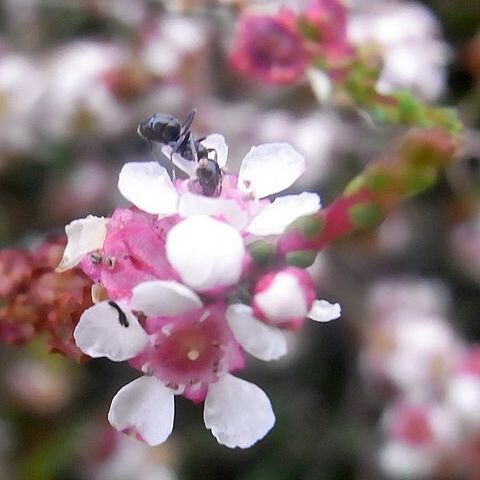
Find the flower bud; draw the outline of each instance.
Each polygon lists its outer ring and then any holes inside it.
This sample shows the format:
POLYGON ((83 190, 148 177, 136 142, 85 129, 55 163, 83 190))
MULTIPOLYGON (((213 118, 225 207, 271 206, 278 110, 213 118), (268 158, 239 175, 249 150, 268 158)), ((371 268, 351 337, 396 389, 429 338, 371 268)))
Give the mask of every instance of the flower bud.
POLYGON ((305 270, 294 267, 289 267, 282 270, 270 273, 261 278, 257 284, 254 291, 253 305, 254 316, 266 322, 280 328, 293 329, 297 329, 302 325, 305 318, 310 310, 315 299, 315 286, 309 274, 305 270))

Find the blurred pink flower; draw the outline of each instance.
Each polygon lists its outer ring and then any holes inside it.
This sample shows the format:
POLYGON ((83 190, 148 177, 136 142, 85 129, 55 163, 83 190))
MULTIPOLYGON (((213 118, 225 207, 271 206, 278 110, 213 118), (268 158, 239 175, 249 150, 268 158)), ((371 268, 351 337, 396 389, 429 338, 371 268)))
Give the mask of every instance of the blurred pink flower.
POLYGON ((307 55, 303 48, 303 40, 298 30, 297 19, 292 11, 283 8, 275 16, 261 15, 250 13, 243 15, 239 20, 234 47, 230 57, 233 66, 239 70, 253 77, 265 82, 275 84, 290 84, 300 79, 303 75, 308 63, 307 55))
POLYGON ((18 345, 26 342, 41 332, 46 332, 50 348, 76 360, 86 358, 74 344, 72 333, 82 311, 91 304, 90 291, 91 281, 77 268, 63 274, 57 273, 54 269, 62 255, 65 243, 63 238, 47 240, 31 253, 21 249, 11 249, 0 252, 0 284, 3 288, 0 312, 0 341, 18 345), (2 284, 2 273, 5 277, 2 284))
POLYGON ((345 60, 353 56, 353 49, 347 38, 347 9, 341 0, 311 0, 302 13, 300 17, 301 26, 303 22, 304 30, 304 36, 310 41, 309 46, 314 54, 324 57, 329 63, 333 63, 345 60))

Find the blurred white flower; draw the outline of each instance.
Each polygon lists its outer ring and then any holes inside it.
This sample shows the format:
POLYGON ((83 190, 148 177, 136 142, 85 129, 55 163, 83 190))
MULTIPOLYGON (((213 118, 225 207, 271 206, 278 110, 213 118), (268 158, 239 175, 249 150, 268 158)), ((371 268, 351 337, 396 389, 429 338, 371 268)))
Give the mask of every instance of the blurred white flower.
POLYGON ((418 313, 441 315, 447 312, 450 302, 450 295, 446 286, 438 280, 416 278, 414 277, 392 277, 383 279, 378 281, 370 288, 367 303, 369 312, 375 317, 380 317, 387 316, 398 311, 412 311, 418 313))
POLYGON ((330 173, 336 153, 350 143, 347 127, 341 123, 340 119, 333 112, 321 113, 316 112, 300 117, 296 116, 284 111, 277 110, 259 115, 255 123, 255 137, 257 142, 275 142, 288 137, 290 142, 302 154, 309 159, 306 172, 299 180, 297 185, 299 189, 311 188, 325 180, 330 173), (341 130, 344 139, 341 146, 337 140, 341 130))
POLYGON ((446 405, 434 403, 409 403, 400 401, 390 406, 385 412, 382 418, 382 425, 385 436, 385 440, 379 452, 379 463, 382 470, 388 478, 393 478, 419 480, 432 477, 446 463, 456 455, 460 439, 460 426, 454 413, 446 405))
POLYGON ((480 215, 477 213, 471 218, 454 227, 451 232, 449 241, 452 252, 453 258, 457 266, 459 266, 469 275, 478 282, 480 281, 480 215))
POLYGON ((371 297, 371 311, 374 319, 366 332, 366 344, 361 356, 361 365, 368 378, 392 385, 409 398, 420 399, 428 398, 443 390, 464 348, 464 344, 442 314, 444 309, 441 286, 418 281, 411 283, 392 282, 380 283, 374 288, 371 297))
POLYGON ((0 148, 3 153, 16 153, 30 150, 37 143, 38 137, 36 130, 35 119, 38 110, 39 102, 46 85, 44 75, 37 65, 29 58, 20 54, 4 53, 0 55, 0 148))
POLYGON ((177 73, 186 55, 194 54, 200 50, 205 46, 207 39, 207 31, 204 24, 198 21, 184 17, 172 15, 164 15, 146 32, 141 53, 141 59, 146 69, 159 76, 169 76, 177 73))
POLYGON ((108 73, 121 67, 126 58, 127 51, 120 46, 103 42, 85 41, 77 41, 62 48, 51 58, 46 67, 48 88, 42 103, 41 120, 41 127, 50 135, 65 137, 85 131, 89 133, 115 134, 123 130, 128 120, 126 107, 122 106, 109 88, 105 78, 108 73))
POLYGON ((95 461, 90 462, 86 470, 83 471, 84 478, 90 480, 129 480, 133 478, 137 478, 143 480, 174 480, 176 477, 174 472, 168 465, 155 455, 156 451, 150 447, 129 437, 115 433, 111 437, 111 444, 113 444, 113 448, 106 457, 97 455, 95 461))
POLYGON ((446 79, 445 66, 449 58, 449 49, 442 39, 439 24, 429 9, 418 3, 380 0, 366 2, 360 1, 353 2, 352 12, 348 26, 348 34, 351 41, 358 46, 372 48, 379 53, 383 61, 383 69, 377 86, 380 91, 387 93, 400 89, 410 89, 427 101, 433 101, 441 95, 445 87, 446 79))
POLYGON ((448 384, 446 393, 448 402, 462 421, 468 432, 474 431, 478 434, 480 430, 480 349, 478 345, 469 349, 459 362, 455 372, 448 384))

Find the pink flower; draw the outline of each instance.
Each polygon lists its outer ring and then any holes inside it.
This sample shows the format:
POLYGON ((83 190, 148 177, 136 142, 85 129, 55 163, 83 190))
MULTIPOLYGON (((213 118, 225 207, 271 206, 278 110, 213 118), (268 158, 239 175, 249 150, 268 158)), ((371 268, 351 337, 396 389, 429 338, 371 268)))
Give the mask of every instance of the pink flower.
POLYGON ((32 258, 29 252, 18 249, 6 249, 0 251, 0 297, 6 297, 12 295, 18 290, 27 285, 31 281, 32 271, 32 258))
POLYGON ((169 217, 162 220, 153 215, 132 208, 130 209, 116 209, 106 226, 106 234, 102 248, 84 257, 81 264, 83 269, 93 280, 102 284, 105 288, 110 298, 115 299, 128 296, 134 286, 144 281, 156 279, 176 279, 177 275, 168 262, 165 255, 165 242, 167 233, 179 219, 169 217))
POLYGON ((286 9, 281 9, 276 16, 246 14, 241 17, 238 24, 235 45, 230 57, 233 66, 239 70, 251 76, 272 84, 290 84, 302 77, 307 65, 307 57, 303 47, 303 42, 297 28, 297 20, 294 13, 286 9))
POLYGON ((333 62, 346 59, 352 56, 353 50, 347 39, 347 12, 345 7, 341 0, 311 0, 302 14, 299 21, 304 25, 305 36, 309 41, 309 47, 315 55, 319 55, 325 57, 329 62, 333 62))
POLYGON ((172 431, 174 414, 174 395, 181 394, 196 402, 205 400, 204 415, 205 425, 221 443, 229 447, 247 448, 263 437, 273 426, 275 419, 270 402, 264 392, 253 384, 232 376, 229 372, 243 367, 243 353, 224 319, 226 306, 222 303, 204 304, 194 291, 177 282, 157 280, 143 283, 134 288, 130 302, 115 303, 106 301, 97 304, 84 312, 74 333, 77 344, 83 351, 93 357, 106 357, 115 361, 129 360, 146 374, 123 387, 113 399, 109 414, 109 421, 118 430, 133 434, 139 439, 154 446, 165 441, 172 431), (142 311, 147 318, 144 329, 133 311, 142 311))

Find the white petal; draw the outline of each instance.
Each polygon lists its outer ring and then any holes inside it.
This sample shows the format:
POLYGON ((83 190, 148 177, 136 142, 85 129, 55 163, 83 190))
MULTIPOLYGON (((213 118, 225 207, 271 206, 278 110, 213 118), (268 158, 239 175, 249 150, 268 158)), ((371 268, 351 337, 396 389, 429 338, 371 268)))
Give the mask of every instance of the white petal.
POLYGON ((278 329, 270 326, 260 321, 253 316, 251 307, 241 304, 233 304, 228 307, 226 314, 226 318, 229 325, 235 338, 242 347, 249 353, 257 358, 265 361, 276 360, 287 353, 287 343, 284 334, 278 329))
POLYGON ((341 315, 341 308, 338 303, 332 304, 324 300, 314 300, 312 307, 308 314, 308 318, 320 322, 327 322, 340 317, 341 315))
POLYGON ((168 145, 164 145, 161 149, 162 153, 178 168, 189 175, 189 177, 193 178, 196 176, 196 172, 198 164, 192 160, 188 160, 177 153, 172 153, 173 149, 168 145))
POLYGON ((56 270, 58 272, 63 272, 77 265, 87 253, 102 248, 106 235, 106 226, 108 219, 101 217, 97 217, 90 215, 85 218, 72 221, 65 228, 68 241, 61 261, 56 270))
POLYGON ((287 226, 301 216, 316 213, 320 208, 320 199, 318 195, 313 193, 304 192, 298 195, 290 195, 277 198, 270 204, 265 207, 251 222, 247 228, 247 232, 257 235, 274 235, 283 233, 287 226))
POLYGON ((120 173, 119 178, 118 187, 122 195, 136 206, 147 213, 165 215, 176 213, 177 208, 178 196, 177 192, 170 178, 166 169, 156 162, 132 162, 124 165, 120 173))
POLYGON ((125 306, 122 302, 116 304, 125 315, 124 319, 112 304, 113 302, 104 301, 95 305, 84 311, 74 331, 74 336, 77 346, 85 353, 93 358, 106 357, 114 361, 123 361, 131 358, 143 351, 148 342, 148 336, 139 323, 137 319, 125 306))
POLYGON ((332 83, 329 76, 324 71, 317 68, 309 68, 306 72, 307 77, 310 83, 311 89, 319 103, 322 105, 329 101, 332 95, 332 83))
POLYGON ((158 445, 164 442, 172 432, 174 417, 174 393, 154 377, 141 377, 124 386, 113 398, 108 415, 108 420, 114 428, 125 433, 133 433, 140 439, 151 446, 158 445))
POLYGON ((253 147, 243 160, 240 169, 238 181, 238 188, 246 193, 252 191, 257 198, 262 198, 286 189, 294 183, 305 170, 306 166, 305 159, 288 144, 284 143, 272 143, 253 147))
POLYGON ((142 283, 133 288, 130 306, 133 310, 141 311, 148 316, 174 316, 190 310, 202 307, 202 302, 198 296, 192 290, 180 283, 173 281, 154 280, 142 283))
POLYGON ((243 241, 239 233, 233 228, 227 224, 207 216, 193 216, 184 220, 172 228, 166 238, 166 254, 169 261, 180 276, 183 283, 192 288, 199 291, 205 291, 218 286, 225 286, 235 284, 240 278, 245 251, 243 241))
POLYGON ((187 192, 180 196, 178 211, 179 215, 183 217, 188 217, 196 215, 204 215, 211 216, 215 215, 222 216, 224 220, 238 230, 242 229, 245 225, 247 221, 247 215, 236 201, 230 199, 207 197, 187 192))
MULTIPOLYGON (((222 135, 218 134, 210 134, 200 143, 208 149, 213 149, 216 153, 216 160, 218 165, 222 168, 226 166, 228 154, 228 147, 226 143, 225 139, 222 135)), ((214 158, 211 153, 208 158, 214 158)))
POLYGON ((294 319, 301 319, 305 318, 308 312, 308 307, 306 302, 305 291, 299 283, 296 277, 288 273, 280 272, 275 277, 269 286, 263 291, 255 295, 254 300, 256 304, 270 321, 280 323, 294 319))
POLYGON ((251 383, 226 373, 218 382, 209 385, 204 408, 204 419, 206 428, 211 430, 218 442, 231 448, 237 447, 248 448, 265 436, 275 423, 275 417, 268 397, 260 388, 251 383))

